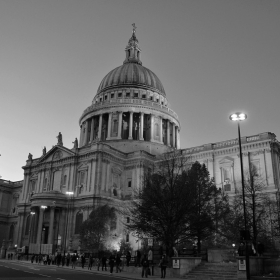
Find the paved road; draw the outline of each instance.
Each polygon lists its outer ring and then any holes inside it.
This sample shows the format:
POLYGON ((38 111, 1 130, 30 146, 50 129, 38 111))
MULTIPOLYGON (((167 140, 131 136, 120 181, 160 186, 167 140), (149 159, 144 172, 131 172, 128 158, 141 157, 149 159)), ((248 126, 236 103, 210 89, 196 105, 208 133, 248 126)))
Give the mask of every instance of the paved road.
MULTIPOLYGON (((124 272, 118 274, 114 273, 112 275, 108 272, 99 272, 95 270, 88 271, 86 267, 83 271, 81 268, 74 269, 70 268, 59 268, 55 266, 49 266, 34 264, 24 262, 10 261, 4 260, 0 262, 0 280, 41 280, 45 279, 52 280, 93 280, 91 279, 98 280, 126 279, 124 280, 132 279, 139 279, 142 277, 139 275, 130 275, 124 272)), ((158 277, 156 277, 150 277, 154 279, 158 277)))

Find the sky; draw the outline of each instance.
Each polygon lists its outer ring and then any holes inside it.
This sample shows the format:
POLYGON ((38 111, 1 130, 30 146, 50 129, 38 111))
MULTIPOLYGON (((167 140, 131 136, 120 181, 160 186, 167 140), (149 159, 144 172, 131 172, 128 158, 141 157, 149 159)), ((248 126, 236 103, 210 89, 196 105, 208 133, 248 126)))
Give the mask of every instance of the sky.
POLYGON ((153 71, 162 82, 171 108, 178 114, 181 125, 181 149, 237 138, 237 125, 229 120, 229 115, 234 112, 243 111, 249 116, 241 125, 241 135, 248 136, 264 132, 274 132, 280 141, 280 54, 280 0, 103 0, 0 0, 0 176, 4 179, 14 181, 23 179, 23 167, 30 152, 34 158, 40 157, 44 146, 49 150, 57 143, 57 133, 62 132, 64 147, 72 148, 75 137, 79 138, 79 119, 83 112, 91 103, 104 76, 114 68, 122 65, 125 57, 124 50, 132 33, 132 23, 137 24, 136 34, 142 52, 141 57, 144 66, 153 71))

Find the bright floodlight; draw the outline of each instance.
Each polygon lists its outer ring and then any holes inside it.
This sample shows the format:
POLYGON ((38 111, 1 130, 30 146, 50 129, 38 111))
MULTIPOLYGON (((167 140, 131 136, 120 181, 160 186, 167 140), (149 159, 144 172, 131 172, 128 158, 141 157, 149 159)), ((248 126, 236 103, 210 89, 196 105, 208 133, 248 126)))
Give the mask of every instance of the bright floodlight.
POLYGON ((32 211, 31 210, 30 214, 33 215, 36 213, 32 211))
POLYGON ((41 207, 42 209, 46 209, 48 207, 43 205, 41 207))
POLYGON ((66 194, 69 195, 73 195, 74 193, 75 192, 67 191, 66 194))
POLYGON ((246 119, 247 117, 247 115, 246 114, 241 112, 236 112, 238 113, 231 114, 229 117, 230 120, 235 121, 242 121, 246 119))

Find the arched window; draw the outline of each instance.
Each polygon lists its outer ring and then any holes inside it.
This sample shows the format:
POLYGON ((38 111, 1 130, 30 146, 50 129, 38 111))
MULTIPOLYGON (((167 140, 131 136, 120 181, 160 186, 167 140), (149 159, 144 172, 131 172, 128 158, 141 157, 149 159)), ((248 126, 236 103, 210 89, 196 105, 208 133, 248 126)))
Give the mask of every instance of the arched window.
POLYGON ((117 133, 118 131, 118 122, 119 121, 115 120, 113 122, 113 133, 117 133))
POLYGON ((76 215, 75 231, 75 234, 79 234, 80 228, 83 222, 83 214, 82 212, 78 212, 76 215))
POLYGON ((67 181, 67 175, 64 175, 63 184, 64 185, 66 185, 67 181))
POLYGON ((30 217, 31 219, 30 215, 29 215, 26 220, 26 226, 25 231, 25 235, 28 235, 29 234, 30 222, 30 217))
POLYGON ((13 223, 10 227, 9 236, 9 240, 12 240, 13 242, 14 229, 14 227, 13 223))
POLYGON ((158 138, 159 134, 159 126, 157 122, 155 125, 155 134, 158 138))

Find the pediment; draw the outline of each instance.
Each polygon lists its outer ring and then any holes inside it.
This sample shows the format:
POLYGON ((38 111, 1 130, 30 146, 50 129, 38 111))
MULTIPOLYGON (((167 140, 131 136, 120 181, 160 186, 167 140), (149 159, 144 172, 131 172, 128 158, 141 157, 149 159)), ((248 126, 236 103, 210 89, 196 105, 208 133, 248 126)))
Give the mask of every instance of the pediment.
POLYGON ((59 145, 55 146, 43 156, 41 157, 40 162, 48 162, 60 160, 61 159, 76 155, 74 154, 76 153, 62 146, 57 146, 59 145))
POLYGON ((233 164, 234 163, 234 159, 231 157, 227 156, 225 157, 219 161, 220 166, 221 165, 228 164, 233 164))

